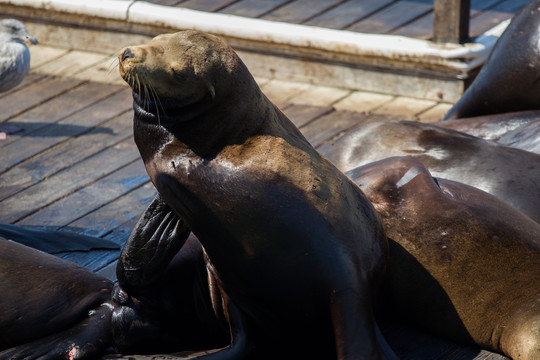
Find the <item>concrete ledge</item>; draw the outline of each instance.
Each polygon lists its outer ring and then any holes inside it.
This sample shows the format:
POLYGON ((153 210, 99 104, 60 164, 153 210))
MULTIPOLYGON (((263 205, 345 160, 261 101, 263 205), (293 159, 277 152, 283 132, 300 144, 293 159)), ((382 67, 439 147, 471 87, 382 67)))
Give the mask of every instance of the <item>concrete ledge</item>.
POLYGON ((25 22, 30 30, 44 44, 75 49, 97 51, 110 54, 127 45, 142 43, 159 33, 177 31, 183 29, 196 29, 225 37, 238 52, 255 76, 302 81, 317 84, 436 100, 455 101, 460 97, 468 80, 485 60, 494 44, 506 26, 507 22, 498 26, 469 44, 461 45, 436 45, 430 42, 398 36, 366 34, 270 21, 156 5, 142 1, 126 0, 87 0, 83 1, 55 0, 0 0, 0 14, 19 18, 25 22))

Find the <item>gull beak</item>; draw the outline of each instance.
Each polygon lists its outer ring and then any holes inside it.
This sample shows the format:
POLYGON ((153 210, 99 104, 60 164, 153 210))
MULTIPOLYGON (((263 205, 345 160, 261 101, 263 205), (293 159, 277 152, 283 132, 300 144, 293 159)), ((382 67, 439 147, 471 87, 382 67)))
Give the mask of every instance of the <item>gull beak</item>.
POLYGON ((38 45, 39 43, 37 39, 29 34, 26 34, 25 39, 24 41, 26 45, 30 46, 31 45, 38 45))

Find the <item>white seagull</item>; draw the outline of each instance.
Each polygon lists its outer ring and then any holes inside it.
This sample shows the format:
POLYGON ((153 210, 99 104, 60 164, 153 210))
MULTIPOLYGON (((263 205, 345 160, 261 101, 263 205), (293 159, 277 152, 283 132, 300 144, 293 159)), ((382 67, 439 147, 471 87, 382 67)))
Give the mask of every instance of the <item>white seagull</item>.
MULTIPOLYGON (((19 21, 15 19, 4 19, 0 21, 0 93, 10 90, 21 83, 28 73, 30 69, 30 53, 27 45, 33 44, 37 45, 38 41, 32 36, 28 32, 23 24, 19 21)), ((21 129, 12 125, 0 123, 0 140, 5 139, 7 133, 15 132, 21 129)))

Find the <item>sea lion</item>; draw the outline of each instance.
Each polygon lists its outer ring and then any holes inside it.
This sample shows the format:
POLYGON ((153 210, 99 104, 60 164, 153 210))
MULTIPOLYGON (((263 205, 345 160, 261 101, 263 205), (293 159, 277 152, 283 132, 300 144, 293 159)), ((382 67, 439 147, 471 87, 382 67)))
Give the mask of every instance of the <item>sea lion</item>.
POLYGON ((101 354, 111 345, 110 318, 112 314, 112 306, 106 303, 111 299, 112 282, 93 273, 78 265, 7 239, 0 236, 0 335, 0 359, 19 359, 36 358, 54 359, 58 358, 85 359, 101 354))
POLYGON ((167 267, 160 281, 148 290, 145 304, 127 295, 110 281, 71 262, 19 243, 19 241, 39 246, 55 252, 63 248, 73 248, 73 243, 77 244, 77 249, 94 247, 99 239, 73 233, 2 224, 0 231, 6 230, 10 235, 0 237, 0 286, 5 288, 0 294, 0 359, 91 359, 118 351, 148 353, 159 351, 178 351, 197 348, 226 346, 228 339, 228 329, 222 312, 212 306, 206 263, 202 248, 196 237, 192 234, 167 267), (55 246, 41 245, 39 241, 53 244, 55 246))
POLYGON ((361 125, 337 139, 322 146, 318 150, 344 172, 359 166, 394 156, 412 155, 420 159, 434 176, 456 181, 476 187, 493 195, 522 211, 536 221, 540 223, 540 188, 537 182, 540 177, 540 155, 512 148, 434 125, 411 121, 381 121, 361 125))
POLYGON ((533 110, 540 110, 540 83, 538 79, 540 72, 540 49, 538 42, 540 27, 540 0, 533 0, 523 7, 514 17, 495 45, 488 59, 475 79, 463 95, 444 117, 444 120, 518 111, 533 110))
POLYGON ((134 137, 148 173, 160 196, 151 213, 143 218, 147 221, 129 240, 119 260, 117 274, 120 286, 136 297, 159 278, 171 255, 183 245, 186 229, 191 229, 200 241, 208 258, 208 270, 223 290, 226 311, 231 333, 231 345, 200 358, 222 359, 251 357, 258 358, 296 358, 323 357, 380 359, 396 357, 382 339, 374 319, 372 301, 384 273, 386 257, 386 238, 378 216, 359 188, 314 149, 297 129, 263 94, 245 66, 233 50, 217 37, 195 31, 184 31, 158 36, 145 45, 127 47, 119 52, 120 74, 133 89, 134 105, 134 137), (186 223, 171 225, 171 236, 154 238, 155 221, 161 222, 171 211, 186 223), (158 250, 153 253, 135 251, 149 243, 158 243, 158 250))
POLYGON ((455 130, 488 140, 494 141, 500 144, 539 154, 540 154, 540 111, 533 110, 529 111, 513 112, 507 113, 455 119, 439 121, 433 124, 443 127, 455 130))
POLYGON ((430 332, 460 342, 473 342, 486 349, 504 353, 513 359, 531 360, 540 358, 540 225, 518 211, 489 194, 467 185, 439 178, 433 178, 422 162, 412 157, 387 158, 346 172, 362 189, 375 206, 383 221, 386 232, 390 240, 390 259, 387 284, 393 304, 411 320, 430 332))

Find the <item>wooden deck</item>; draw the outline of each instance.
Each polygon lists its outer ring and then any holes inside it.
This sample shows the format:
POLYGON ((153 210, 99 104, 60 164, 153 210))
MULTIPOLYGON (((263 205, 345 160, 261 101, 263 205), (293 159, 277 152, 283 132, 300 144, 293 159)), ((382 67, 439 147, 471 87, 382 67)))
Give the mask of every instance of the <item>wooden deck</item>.
MULTIPOLYGON (((21 126, 25 131, 10 135, 0 143, 0 222, 5 223, 48 226, 63 230, 75 231, 108 239, 122 245, 136 221, 156 192, 149 180, 132 139, 132 115, 130 90, 118 77, 114 55, 103 55, 39 46, 32 48, 33 63, 31 73, 20 87, 8 93, 0 94, 0 121, 21 126)), ((451 104, 267 79, 257 79, 263 90, 296 124, 316 148, 358 124, 382 118, 398 118, 430 122, 439 120, 451 104)), ((427 360, 434 359, 456 360, 505 359, 498 355, 436 339, 409 328, 394 319, 382 323, 383 332, 401 359, 427 360)), ((115 262, 118 252, 101 250, 91 253, 65 254, 63 255, 113 279, 115 262)))
MULTIPOLYGON (((367 33, 402 35, 415 38, 430 40, 433 35, 433 0, 182 0, 146 0, 153 3, 170 6, 181 7, 210 12, 216 12, 254 18, 308 25, 367 33)), ((471 0, 471 18, 469 35, 473 37, 480 35, 499 23, 513 16, 529 0, 471 0)))

